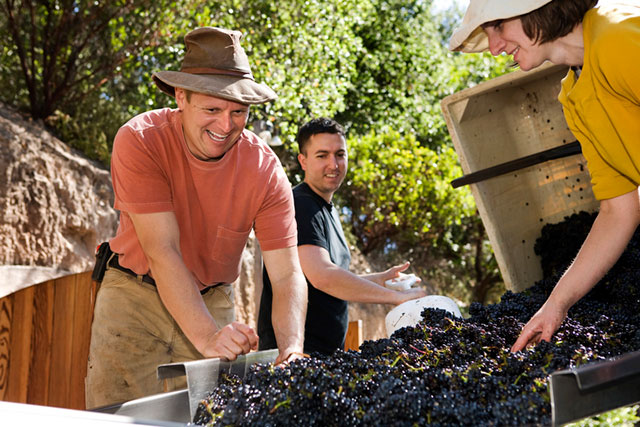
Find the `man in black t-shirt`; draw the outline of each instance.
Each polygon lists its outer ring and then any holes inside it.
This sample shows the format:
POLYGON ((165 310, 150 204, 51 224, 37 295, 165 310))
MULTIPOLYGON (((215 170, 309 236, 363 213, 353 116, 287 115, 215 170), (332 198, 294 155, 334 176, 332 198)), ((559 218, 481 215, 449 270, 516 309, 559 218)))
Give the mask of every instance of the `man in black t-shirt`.
MULTIPOLYGON (((308 304, 305 328, 304 350, 308 353, 332 354, 336 349, 343 348, 348 324, 348 301, 358 302, 399 304, 409 300, 425 296, 426 292, 421 287, 400 291, 390 290, 383 285, 385 281, 396 277, 410 266, 408 262, 382 272, 363 275, 357 275, 349 272, 350 254, 336 207, 331 202, 333 194, 340 186, 347 172, 348 159, 344 129, 337 122, 324 118, 312 120, 300 128, 297 137, 300 152, 298 158, 305 175, 304 182, 293 189, 298 231, 298 252, 301 266, 308 283, 308 304)), ((263 273, 263 288, 258 321, 259 349, 263 350, 277 347, 271 320, 273 292, 266 268, 263 273)))

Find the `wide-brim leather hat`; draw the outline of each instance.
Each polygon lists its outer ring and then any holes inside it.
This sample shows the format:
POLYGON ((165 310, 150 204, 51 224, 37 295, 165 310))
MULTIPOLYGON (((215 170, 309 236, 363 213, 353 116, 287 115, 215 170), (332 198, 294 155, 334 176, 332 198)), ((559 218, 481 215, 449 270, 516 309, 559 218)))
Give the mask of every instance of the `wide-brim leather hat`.
POLYGON ((449 49, 453 51, 472 52, 481 52, 489 49, 489 44, 487 35, 480 25, 497 20, 513 18, 533 11, 543 6, 553 0, 470 0, 470 3, 463 18, 461 25, 454 31, 449 43, 449 49))
POLYGON ((240 44, 242 32, 212 27, 202 27, 189 32, 185 37, 186 50, 180 71, 161 71, 153 74, 153 79, 156 85, 165 93, 174 96, 176 87, 245 104, 259 104, 275 100, 277 96, 275 92, 265 84, 258 83, 254 80, 246 53, 240 44))

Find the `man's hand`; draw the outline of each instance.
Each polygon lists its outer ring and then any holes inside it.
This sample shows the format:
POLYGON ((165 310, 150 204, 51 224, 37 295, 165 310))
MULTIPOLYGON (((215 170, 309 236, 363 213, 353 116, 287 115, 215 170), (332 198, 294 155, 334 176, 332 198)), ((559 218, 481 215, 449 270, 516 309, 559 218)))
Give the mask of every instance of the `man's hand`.
MULTIPOLYGON (((394 266, 384 271, 367 275, 362 276, 372 281, 379 285, 384 287, 387 280, 398 278, 400 274, 409 268, 411 262, 406 262, 402 264, 394 266)), ((421 280, 419 277, 417 282, 418 284, 421 280)))
POLYGON ((230 360, 235 360, 238 355, 245 354, 258 348, 258 337, 254 329, 244 324, 237 322, 232 322, 221 329, 217 331, 201 352, 206 358, 224 358, 230 360))
POLYGON ((410 289, 399 291, 395 291, 399 294, 399 298, 396 302, 396 306, 407 301, 427 296, 428 294, 425 289, 419 288, 410 288, 410 289))
POLYGON ((519 337, 513 345, 511 349, 512 352, 520 351, 529 345, 538 343, 543 340, 550 341, 551 337, 560 326, 566 316, 567 310, 555 305, 551 301, 547 301, 540 309, 527 323, 524 327, 519 337))
POLYGON ((302 352, 285 350, 284 352, 281 351, 273 364, 281 366, 285 365, 295 360, 302 358, 311 357, 307 354, 302 352))

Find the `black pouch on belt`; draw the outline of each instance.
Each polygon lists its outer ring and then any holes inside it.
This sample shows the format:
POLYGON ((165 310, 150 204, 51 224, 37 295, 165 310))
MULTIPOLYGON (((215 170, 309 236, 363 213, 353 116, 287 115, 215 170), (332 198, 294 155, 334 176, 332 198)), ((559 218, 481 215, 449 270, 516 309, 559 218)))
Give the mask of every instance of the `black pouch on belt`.
POLYGON ((113 253, 111 250, 108 242, 103 242, 97 247, 96 252, 96 262, 92 274, 92 280, 100 283, 104 276, 107 266, 108 261, 113 253))

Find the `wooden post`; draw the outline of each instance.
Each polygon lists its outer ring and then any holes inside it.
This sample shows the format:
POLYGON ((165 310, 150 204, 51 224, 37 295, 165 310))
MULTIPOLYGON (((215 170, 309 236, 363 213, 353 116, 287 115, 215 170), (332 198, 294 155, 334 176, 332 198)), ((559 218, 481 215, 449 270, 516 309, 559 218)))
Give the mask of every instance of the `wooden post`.
POLYGON ((345 341, 345 351, 351 350, 358 351, 360 346, 363 341, 363 324, 362 320, 358 319, 359 320, 351 321, 349 323, 345 341))

